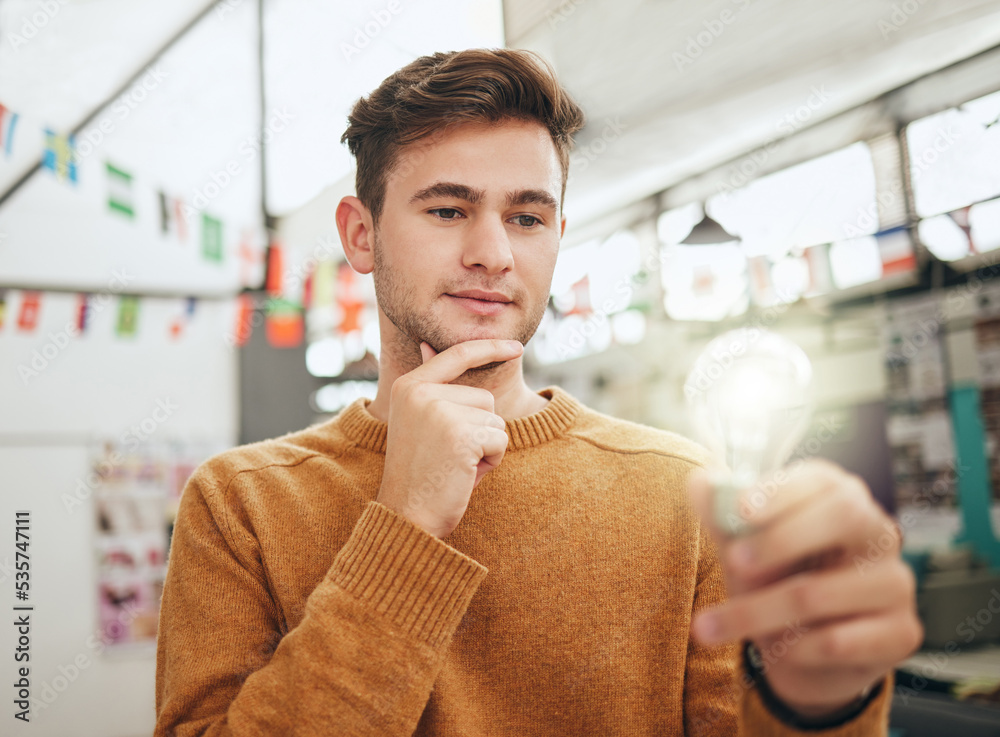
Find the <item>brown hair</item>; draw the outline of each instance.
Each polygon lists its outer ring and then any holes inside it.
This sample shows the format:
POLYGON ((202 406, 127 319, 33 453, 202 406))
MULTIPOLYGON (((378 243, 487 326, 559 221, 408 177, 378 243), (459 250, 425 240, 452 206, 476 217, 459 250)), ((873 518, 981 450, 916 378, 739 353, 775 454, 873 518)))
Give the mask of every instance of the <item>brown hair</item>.
POLYGON ((573 135, 585 125, 583 112, 559 84, 551 67, 542 57, 532 51, 500 48, 441 52, 419 58, 395 72, 368 96, 357 101, 348 117, 349 125, 341 137, 357 160, 356 189, 358 198, 368 207, 376 224, 382 212, 388 177, 398 166, 402 146, 442 132, 450 126, 462 123, 483 121, 498 123, 509 119, 536 120, 547 128, 555 145, 563 175, 560 203, 564 199, 573 135))

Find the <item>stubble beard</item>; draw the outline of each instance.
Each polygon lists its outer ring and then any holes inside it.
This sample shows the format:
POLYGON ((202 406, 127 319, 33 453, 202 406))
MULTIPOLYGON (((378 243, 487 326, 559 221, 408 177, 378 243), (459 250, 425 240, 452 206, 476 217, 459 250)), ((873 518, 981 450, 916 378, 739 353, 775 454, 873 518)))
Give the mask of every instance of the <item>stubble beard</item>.
MULTIPOLYGON (((399 283, 391 267, 385 263, 381 240, 376 229, 374 241, 374 257, 373 278, 378 306, 399 332, 389 349, 412 370, 422 363, 419 345, 424 341, 438 353, 462 341, 455 339, 439 321, 428 315, 418 313, 412 306, 416 301, 416 293, 412 286, 406 287, 399 283)), ((526 346, 537 330, 544 315, 547 301, 540 301, 514 330, 514 335, 497 337, 517 340, 526 346)), ((496 361, 465 371, 464 377, 484 379, 497 368, 504 365, 507 361, 496 361)))

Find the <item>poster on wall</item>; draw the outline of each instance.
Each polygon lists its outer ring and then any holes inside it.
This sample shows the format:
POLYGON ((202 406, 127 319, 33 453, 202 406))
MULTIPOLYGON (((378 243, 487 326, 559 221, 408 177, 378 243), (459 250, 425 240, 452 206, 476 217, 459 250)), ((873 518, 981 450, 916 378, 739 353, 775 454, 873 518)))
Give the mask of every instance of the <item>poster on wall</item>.
POLYGON ((200 463, 226 447, 223 443, 149 443, 138 447, 108 441, 95 444, 91 451, 91 465, 98 482, 94 490, 94 553, 96 558, 98 623, 110 649, 152 647, 155 643, 159 611, 171 535, 180 497, 187 480, 200 463))
POLYGON ((883 339, 887 378, 887 432, 891 451, 897 507, 902 508, 909 506, 954 508, 956 503, 955 450, 948 399, 939 307, 935 296, 922 297, 893 303, 887 308, 883 339))

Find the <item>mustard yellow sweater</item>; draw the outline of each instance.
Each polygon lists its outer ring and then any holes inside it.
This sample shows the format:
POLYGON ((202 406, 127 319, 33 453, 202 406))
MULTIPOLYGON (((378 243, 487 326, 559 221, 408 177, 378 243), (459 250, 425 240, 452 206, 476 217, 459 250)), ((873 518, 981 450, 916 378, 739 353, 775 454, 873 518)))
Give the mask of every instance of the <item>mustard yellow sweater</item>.
POLYGON ((823 735, 841 737, 885 734, 891 689, 885 688, 860 716, 838 728, 800 733, 774 718, 743 674, 737 645, 704 648, 688 638, 692 613, 725 598, 721 571, 712 546, 686 502, 686 476, 706 459, 701 448, 677 435, 597 413, 555 385, 537 392, 551 400, 541 412, 506 422, 509 444, 503 462, 474 489, 465 517, 451 535, 441 541, 376 501, 384 463, 388 427, 366 411, 370 400, 360 398, 329 421, 292 434, 226 451, 200 465, 184 490, 174 531, 159 625, 156 686, 157 736, 230 735, 321 735, 497 737, 572 735, 823 735))

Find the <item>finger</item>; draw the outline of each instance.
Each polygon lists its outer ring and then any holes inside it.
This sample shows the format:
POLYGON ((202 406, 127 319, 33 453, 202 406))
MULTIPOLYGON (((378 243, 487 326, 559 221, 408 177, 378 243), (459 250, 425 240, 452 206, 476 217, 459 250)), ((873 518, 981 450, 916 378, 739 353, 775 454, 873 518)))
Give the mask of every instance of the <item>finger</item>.
POLYGON ((425 382, 420 385, 421 396, 425 399, 440 399, 456 404, 481 409, 493 414, 495 407, 495 398, 492 393, 485 389, 459 384, 440 384, 425 382))
POLYGON ((823 626, 816 627, 804 635, 789 651, 788 656, 798 666, 805 668, 829 667, 834 663, 839 668, 878 666, 879 670, 887 669, 912 654, 923 641, 923 628, 915 613, 891 611, 877 616, 865 616, 839 621, 823 626))
POLYGON ((438 354, 429 344, 425 342, 421 342, 420 347, 422 359, 422 363, 426 363, 429 359, 438 354))
POLYGON ((796 569, 805 558, 817 558, 828 551, 845 554, 864 549, 867 541, 875 539, 885 531, 885 524, 892 528, 892 523, 877 505, 862 482, 845 477, 845 481, 822 496, 811 498, 809 502, 797 505, 765 527, 733 543, 726 552, 726 564, 741 576, 769 579, 786 571, 796 569))
POLYGON ((772 473, 760 481, 743 495, 743 516, 755 527, 767 526, 818 495, 822 495, 835 489, 850 476, 838 466, 822 459, 809 459, 772 473))
POLYGON ((912 574, 904 563, 896 559, 877 565, 863 576, 853 567, 792 576, 773 585, 734 597, 723 605, 701 613, 695 620, 694 633, 699 640, 707 644, 743 639, 753 639, 779 635, 794 624, 804 630, 836 620, 864 614, 874 614, 893 607, 906 608, 913 601, 915 586, 912 574))
POLYGON ((497 339, 468 340, 452 346, 438 354, 431 357, 408 374, 412 379, 443 384, 455 380, 467 370, 485 365, 492 362, 511 360, 521 355, 524 347, 520 342, 497 339))
POLYGON ((499 466, 505 454, 509 438, 505 432, 496 428, 487 428, 488 438, 483 444, 483 456, 478 465, 474 488, 487 473, 499 466))

